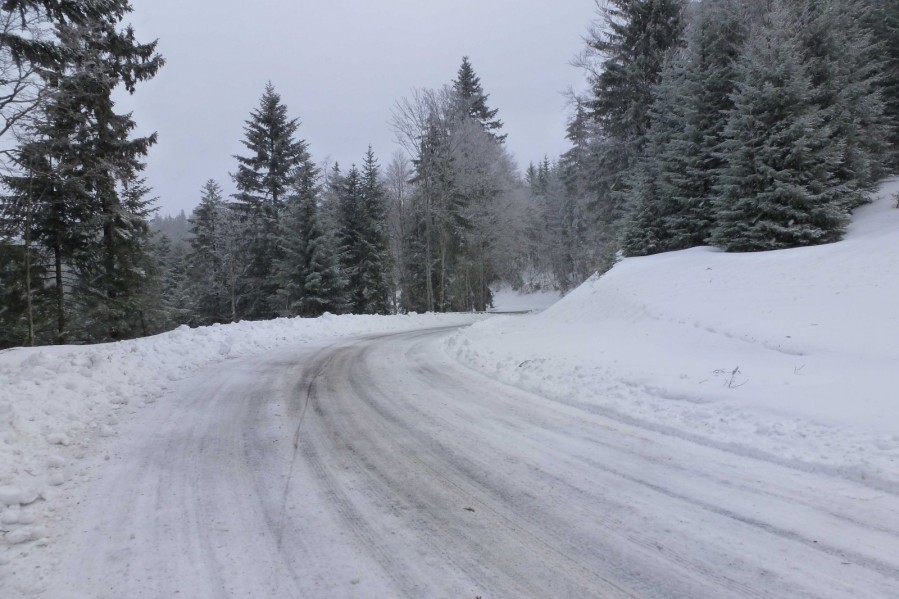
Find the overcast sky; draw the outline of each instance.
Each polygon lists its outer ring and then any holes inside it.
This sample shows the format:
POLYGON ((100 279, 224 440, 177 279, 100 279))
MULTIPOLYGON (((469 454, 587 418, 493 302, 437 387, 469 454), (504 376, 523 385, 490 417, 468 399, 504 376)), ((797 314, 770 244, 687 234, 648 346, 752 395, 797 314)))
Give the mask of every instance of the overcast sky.
POLYGON ((244 124, 270 79, 292 116, 301 120, 299 136, 307 141, 316 162, 329 158, 345 165, 360 161, 370 143, 383 166, 397 148, 389 122, 393 104, 416 88, 437 88, 454 80, 463 54, 468 57, 505 126, 508 147, 522 168, 546 154, 553 158, 568 148, 563 135, 568 108, 563 93, 567 88, 583 88, 583 73, 568 64, 583 47, 582 38, 595 14, 594 0, 132 0, 134 11, 129 17, 141 42, 159 38, 159 50, 168 62, 155 79, 138 87, 136 95, 119 101, 123 108, 133 111, 141 133, 157 131, 160 139, 148 158, 147 181, 153 187, 162 215, 191 210, 199 202, 200 188, 207 179, 216 179, 228 193, 234 192, 230 174, 236 167, 232 155, 246 153, 241 143, 244 124))

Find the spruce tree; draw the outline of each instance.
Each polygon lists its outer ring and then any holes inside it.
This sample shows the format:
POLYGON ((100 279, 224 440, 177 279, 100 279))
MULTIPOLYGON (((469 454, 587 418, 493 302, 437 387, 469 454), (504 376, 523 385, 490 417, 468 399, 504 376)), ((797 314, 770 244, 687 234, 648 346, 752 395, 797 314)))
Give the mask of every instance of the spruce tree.
POLYGON ((120 84, 133 93, 137 83, 152 78, 164 62, 155 52, 155 43, 137 43, 132 29, 118 30, 118 23, 130 9, 126 2, 109 2, 103 16, 76 24, 58 22, 54 33, 64 60, 42 70, 42 76, 51 84, 39 116, 32 121, 27 141, 21 146, 18 159, 23 174, 7 181, 20 195, 25 194, 34 208, 34 236, 51 250, 54 256, 57 303, 57 341, 66 342, 70 331, 69 310, 64 295, 69 288, 80 295, 78 308, 84 319, 81 340, 117 339, 141 333, 144 329, 137 306, 141 287, 147 286, 138 278, 145 261, 148 239, 146 222, 150 201, 142 198, 146 191, 138 175, 144 166, 141 160, 157 137, 131 137, 135 124, 129 115, 116 114, 111 95, 120 84), (78 281, 64 281, 67 274, 75 274, 78 281))
POLYGON ((276 264, 284 315, 318 316, 327 311, 338 312, 342 305, 340 279, 333 250, 323 229, 318 205, 320 193, 319 170, 309 159, 295 170, 293 185, 289 193, 281 225, 280 242, 282 257, 276 264))
POLYGON ((706 0, 697 7, 686 33, 686 47, 670 55, 663 69, 659 84, 655 87, 646 146, 634 178, 630 209, 623 245, 627 255, 640 255, 689 248, 706 243, 714 225, 714 206, 715 188, 723 162, 719 152, 732 103, 736 64, 748 32, 748 15, 737 0, 706 0))
POLYGON ((653 100, 653 87, 658 84, 664 60, 669 49, 680 44, 684 26, 684 0, 609 0, 602 25, 588 40, 589 51, 601 57, 600 73, 591 80, 593 92, 592 110, 594 118, 600 123, 605 134, 617 140, 636 143, 638 147, 642 144, 642 139, 649 126, 649 110, 653 100))
POLYGON ((367 254, 365 246, 366 222, 362 193, 361 176, 356 166, 352 165, 346 175, 341 177, 339 184, 339 229, 338 233, 340 270, 345 282, 346 311, 355 314, 365 314, 367 303, 365 285, 366 266, 364 262, 367 254))
POLYGON ((364 159, 361 177, 361 199, 363 204, 364 222, 365 253, 363 281, 365 300, 364 312, 371 314, 388 314, 390 310, 390 275, 391 269, 389 243, 387 235, 387 215, 386 194, 381 180, 380 167, 370 146, 364 159))
POLYGON ((244 144, 251 154, 247 157, 237 156, 238 170, 233 176, 238 190, 235 207, 242 215, 245 226, 244 244, 250 263, 245 284, 247 291, 243 296, 240 308, 242 318, 268 318, 277 314, 279 308, 278 287, 274 274, 274 264, 280 258, 277 239, 278 223, 294 169, 309 158, 306 142, 294 138, 299 125, 298 119, 288 119, 286 108, 270 82, 265 89, 258 108, 252 112, 251 117, 246 123, 244 144))
POLYGON ((191 215, 190 242, 191 250, 187 257, 187 270, 189 274, 189 289, 195 308, 195 316, 198 323, 204 325, 231 321, 230 299, 222 246, 224 201, 221 188, 215 181, 210 179, 204 185, 200 202, 191 215))
POLYGON ((870 8, 867 24, 878 44, 877 49, 884 64, 881 80, 882 95, 885 105, 885 113, 889 120, 890 130, 889 137, 891 165, 894 171, 899 170, 899 4, 894 0, 866 0, 870 8))
POLYGON ((727 162, 721 173, 716 204, 718 224, 712 235, 713 243, 728 250, 743 251, 767 250, 823 243, 839 239, 847 222, 842 199, 842 188, 834 174, 839 162, 839 151, 834 145, 822 111, 815 105, 811 78, 803 62, 801 47, 795 37, 797 18, 784 4, 777 4, 755 29, 737 66, 738 82, 722 148, 722 158, 727 162))
POLYGON ((502 142, 507 138, 505 134, 500 135, 499 131, 503 125, 502 121, 497 118, 498 109, 488 108, 487 101, 489 94, 485 94, 481 85, 480 79, 475 72, 467 56, 464 56, 457 74, 457 78, 453 81, 453 88, 462 103, 463 113, 478 121, 495 140, 502 142))
POLYGON ((844 204, 849 210, 867 201, 867 194, 884 173, 884 164, 887 159, 890 131, 880 87, 886 66, 882 50, 863 24, 869 9, 863 0, 809 0, 805 13, 805 26, 802 31, 803 48, 814 90, 814 101, 821 110, 831 135, 833 145, 840 149, 840 159, 834 174, 844 190, 844 204))

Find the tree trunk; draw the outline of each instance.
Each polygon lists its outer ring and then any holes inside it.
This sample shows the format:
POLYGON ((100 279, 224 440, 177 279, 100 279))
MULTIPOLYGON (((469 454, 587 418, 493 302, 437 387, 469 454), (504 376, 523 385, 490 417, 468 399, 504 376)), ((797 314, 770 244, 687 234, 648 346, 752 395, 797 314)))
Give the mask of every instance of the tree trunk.
POLYGON ((66 337, 65 330, 67 325, 65 311, 62 266, 62 251, 60 242, 57 240, 53 247, 54 255, 55 271, 57 322, 57 344, 66 344, 66 337))
POLYGON ((32 190, 29 190, 29 195, 27 201, 25 227, 24 233, 25 249, 24 261, 25 273, 26 310, 27 324, 27 346, 34 346, 35 342, 32 289, 31 268, 31 229, 33 206, 33 199, 32 190))

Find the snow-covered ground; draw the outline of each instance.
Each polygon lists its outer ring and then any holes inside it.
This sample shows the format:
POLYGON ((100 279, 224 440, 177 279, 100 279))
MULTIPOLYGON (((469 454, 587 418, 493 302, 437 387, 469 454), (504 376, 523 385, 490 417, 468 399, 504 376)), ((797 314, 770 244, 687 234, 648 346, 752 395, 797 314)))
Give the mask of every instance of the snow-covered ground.
POLYGON ((79 503, 79 487, 95 476, 94 468, 83 466, 98 454, 105 440, 116 437, 123 422, 132 419, 145 405, 155 402, 172 384, 215 362, 261 354, 277 348, 307 345, 344 337, 473 322, 474 316, 429 314, 388 317, 366 316, 326 316, 316 319, 287 319, 196 328, 182 327, 174 331, 144 339, 91 346, 66 346, 12 349, 0 352, 0 582, 3 578, 3 568, 20 555, 39 550, 43 546, 52 543, 67 515, 65 504, 79 503))
POLYGON ((759 454, 805 470, 835 472, 881 490, 899 491, 899 209, 895 208, 899 179, 885 183, 873 203, 857 210, 845 241, 825 246, 748 254, 726 254, 707 247, 622 261, 603 277, 591 280, 542 313, 524 317, 500 316, 459 332, 448 340, 449 350, 464 363, 495 378, 548 396, 579 402, 600 413, 650 426, 702 443, 737 448, 746 453, 759 454))

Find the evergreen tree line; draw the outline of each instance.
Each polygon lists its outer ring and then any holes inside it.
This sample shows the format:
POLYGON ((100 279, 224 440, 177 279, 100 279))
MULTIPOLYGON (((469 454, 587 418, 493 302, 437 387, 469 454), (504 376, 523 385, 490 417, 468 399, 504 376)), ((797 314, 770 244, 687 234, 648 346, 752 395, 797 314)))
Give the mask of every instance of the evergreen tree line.
POLYGON ((370 147, 360 167, 318 166, 312 161, 306 142, 297 138, 298 120, 292 119, 271 84, 245 126, 247 156, 237 156, 238 168, 233 178, 239 192, 227 200, 215 180, 204 186, 201 202, 192 215, 188 250, 175 258, 167 249, 172 286, 184 285, 168 312, 187 307, 188 324, 201 324, 289 316, 315 317, 324 313, 384 314, 413 311, 483 310, 491 305, 490 285, 515 272, 516 214, 523 213, 524 193, 503 143, 502 125, 468 59, 464 58, 456 81, 440 90, 425 90, 397 104, 393 125, 407 153, 397 152, 384 171, 370 147))
POLYGON ((768 0, 751 4, 737 0, 609 0, 601 5, 601 15, 579 64, 588 69, 591 91, 578 99, 567 133, 573 148, 556 161, 529 167, 526 180, 538 209, 532 219, 534 247, 529 253, 562 289, 579 283, 593 268, 606 269, 620 255, 643 255, 709 244, 731 251, 760 251, 837 241, 844 233, 850 211, 864 202, 878 180, 899 166, 899 4, 889 0, 768 0))
POLYGON ((163 266, 165 294, 162 309, 177 323, 200 325, 289 316, 315 317, 327 313, 387 314, 392 311, 390 296, 391 263, 387 233, 387 203, 380 165, 370 148, 359 169, 354 165, 344 174, 337 164, 326 174, 313 162, 306 142, 298 137, 299 120, 288 117, 288 110, 270 83, 245 127, 246 156, 236 156, 237 170, 232 176, 238 192, 228 199, 217 181, 209 180, 203 187, 199 205, 190 216, 186 243, 174 242, 164 236, 156 254, 163 266))

